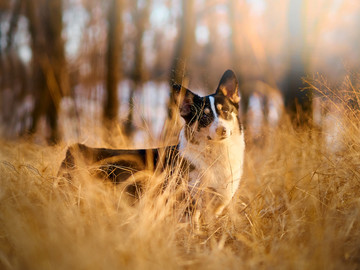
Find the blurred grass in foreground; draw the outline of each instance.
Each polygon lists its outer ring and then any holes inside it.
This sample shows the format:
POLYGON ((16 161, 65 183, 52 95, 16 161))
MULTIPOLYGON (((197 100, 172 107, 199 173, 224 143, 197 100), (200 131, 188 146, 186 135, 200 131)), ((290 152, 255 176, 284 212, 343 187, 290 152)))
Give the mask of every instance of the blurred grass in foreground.
MULTIPOLYGON (((245 171, 239 190, 227 211, 217 221, 203 229, 202 233, 196 233, 190 224, 181 221, 182 205, 174 203, 174 194, 167 192, 158 196, 150 189, 134 207, 123 198, 122 188, 104 184, 83 172, 73 183, 60 185, 56 175, 67 146, 45 147, 23 142, 19 143, 0 141, 0 269, 214 269, 358 269, 360 265, 360 137, 359 110, 348 108, 345 102, 336 105, 336 117, 333 124, 339 127, 336 135, 337 147, 332 148, 327 139, 326 131, 305 129, 296 131, 285 121, 275 129, 264 131, 262 146, 255 145, 248 133, 245 171)), ((163 180, 161 175, 157 177, 149 175, 149 180, 155 184, 163 180)))

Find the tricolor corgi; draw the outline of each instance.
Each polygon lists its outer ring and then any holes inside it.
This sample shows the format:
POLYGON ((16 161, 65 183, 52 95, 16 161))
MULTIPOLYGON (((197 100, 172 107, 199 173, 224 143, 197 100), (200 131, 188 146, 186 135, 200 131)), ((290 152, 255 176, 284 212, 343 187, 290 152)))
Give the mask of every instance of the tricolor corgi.
MULTIPOLYGON (((179 85, 173 85, 173 92, 179 108, 179 113, 185 122, 179 136, 179 144, 162 148, 125 150, 121 149, 92 148, 79 143, 68 148, 65 158, 60 168, 59 175, 71 178, 72 172, 79 163, 99 167, 103 176, 116 183, 122 182, 139 171, 151 169, 155 171, 171 170, 176 167, 182 170, 181 176, 185 181, 195 209, 195 214, 198 218, 201 212, 209 209, 214 216, 220 215, 225 207, 229 204, 239 186, 243 171, 245 143, 243 130, 239 115, 239 108, 240 98, 238 82, 233 71, 227 70, 223 75, 214 94, 202 97, 179 85), (182 165, 179 168, 179 161, 182 165)), ((128 192, 136 195, 139 190, 137 185, 129 186, 128 192)))

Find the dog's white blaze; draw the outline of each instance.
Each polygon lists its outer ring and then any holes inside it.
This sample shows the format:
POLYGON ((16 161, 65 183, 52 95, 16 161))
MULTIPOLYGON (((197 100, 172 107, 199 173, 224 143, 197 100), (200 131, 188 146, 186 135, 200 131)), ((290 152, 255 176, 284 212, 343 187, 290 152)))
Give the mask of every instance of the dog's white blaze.
POLYGON ((211 96, 209 96, 209 98, 211 109, 214 115, 214 121, 218 121, 218 116, 216 112, 215 103, 215 98, 211 96))
POLYGON ((209 136, 213 139, 215 139, 216 135, 216 129, 219 125, 219 119, 216 111, 215 104, 215 98, 211 96, 209 96, 210 106, 214 116, 214 119, 209 128, 209 136))

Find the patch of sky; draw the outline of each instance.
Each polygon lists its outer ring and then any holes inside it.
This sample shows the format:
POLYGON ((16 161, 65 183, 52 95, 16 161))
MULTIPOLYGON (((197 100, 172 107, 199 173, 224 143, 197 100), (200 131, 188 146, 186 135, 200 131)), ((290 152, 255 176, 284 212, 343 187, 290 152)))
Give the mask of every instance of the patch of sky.
POLYGON ((336 16, 343 3, 343 0, 334 0, 331 6, 330 11, 330 15, 332 16, 336 16))
POLYGON ((82 34, 85 28, 87 22, 89 18, 89 16, 85 9, 79 5, 72 7, 64 11, 63 19, 64 27, 64 31, 66 42, 65 50, 68 57, 73 57, 77 54, 80 47, 81 40, 82 38, 82 34))
POLYGON ((196 27, 196 33, 195 31, 196 40, 199 45, 204 45, 208 43, 209 41, 209 28, 204 25, 200 25, 196 27))
POLYGON ((220 22, 217 27, 218 34, 223 38, 226 39, 230 37, 231 33, 231 29, 229 25, 225 22, 220 22))
MULTIPOLYGON (((13 45, 17 45, 15 47, 18 51, 19 56, 22 61, 24 62, 28 62, 30 61, 32 56, 32 52, 30 46, 30 37, 28 33, 28 23, 27 19, 23 16, 20 16, 19 19, 16 30, 13 37, 14 40, 13 45)), ((4 20, 3 22, 0 22, 0 33, 4 33, 0 36, 0 48, 3 49, 7 47, 8 46, 8 42, 7 37, 8 39, 9 24, 8 20, 4 20)))
POLYGON ((29 62, 31 60, 32 56, 32 51, 30 47, 30 37, 27 30, 28 28, 28 22, 26 18, 22 17, 19 20, 18 25, 18 29, 15 36, 15 41, 17 45, 18 43, 18 50, 20 59, 25 62, 29 62))
POLYGON ((155 6, 155 3, 154 6, 150 15, 150 21, 153 26, 157 28, 159 28, 164 27, 164 23, 168 20, 170 15, 169 10, 165 5, 158 3, 157 2, 155 6))
POLYGON ((251 13, 258 16, 263 14, 266 8, 267 3, 266 2, 265 0, 247 0, 247 2, 250 6, 251 13))

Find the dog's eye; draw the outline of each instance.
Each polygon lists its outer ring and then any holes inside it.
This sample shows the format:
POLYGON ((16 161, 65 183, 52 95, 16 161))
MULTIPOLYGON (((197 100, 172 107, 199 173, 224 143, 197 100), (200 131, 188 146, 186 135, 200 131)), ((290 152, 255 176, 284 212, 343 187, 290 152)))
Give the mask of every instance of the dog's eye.
POLYGON ((202 119, 207 120, 209 117, 209 115, 205 113, 203 114, 202 115, 202 119))
POLYGON ((223 107, 222 110, 222 112, 226 114, 229 113, 229 108, 227 107, 223 107))
POLYGON ((222 109, 221 113, 224 118, 228 120, 230 120, 232 116, 231 115, 232 110, 228 106, 224 106, 222 109))

